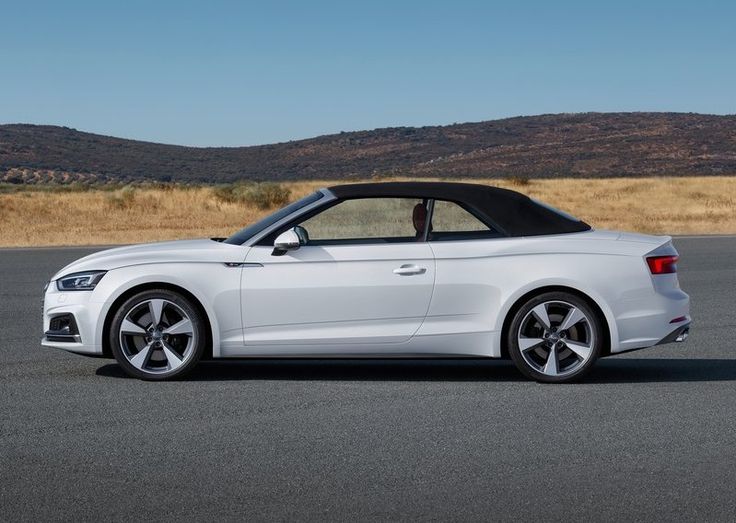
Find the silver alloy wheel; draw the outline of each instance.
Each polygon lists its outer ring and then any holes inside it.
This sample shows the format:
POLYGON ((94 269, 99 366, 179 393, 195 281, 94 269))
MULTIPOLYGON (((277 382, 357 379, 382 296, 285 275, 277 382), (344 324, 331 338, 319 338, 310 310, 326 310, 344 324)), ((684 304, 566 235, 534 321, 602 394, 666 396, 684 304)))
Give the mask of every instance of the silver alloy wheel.
POLYGON ((541 303, 528 312, 521 323, 517 335, 519 350, 524 360, 532 369, 549 376, 565 376, 573 373, 589 361, 594 351, 595 337, 590 318, 577 306, 561 300, 554 300, 541 303))
POLYGON ((186 363, 192 356, 197 341, 194 327, 190 318, 183 308, 169 300, 155 298, 143 301, 132 307, 124 318, 119 330, 120 346, 125 357, 135 368, 148 373, 160 374, 174 371, 186 363))

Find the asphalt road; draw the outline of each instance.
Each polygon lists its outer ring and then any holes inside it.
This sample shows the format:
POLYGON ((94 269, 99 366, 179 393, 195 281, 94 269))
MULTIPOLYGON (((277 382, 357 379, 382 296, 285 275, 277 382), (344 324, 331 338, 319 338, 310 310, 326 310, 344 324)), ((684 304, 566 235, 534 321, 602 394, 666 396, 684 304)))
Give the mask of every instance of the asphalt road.
POLYGON ((692 296, 694 321, 689 341, 602 360, 584 384, 547 386, 523 380, 509 363, 488 361, 353 362, 271 361, 203 364, 188 381, 148 383, 126 378, 113 361, 87 358, 40 347, 41 285, 58 267, 90 251, 81 249, 0 250, 0 520, 196 519, 239 520, 490 520, 736 520, 736 237, 678 239, 681 285, 692 296))

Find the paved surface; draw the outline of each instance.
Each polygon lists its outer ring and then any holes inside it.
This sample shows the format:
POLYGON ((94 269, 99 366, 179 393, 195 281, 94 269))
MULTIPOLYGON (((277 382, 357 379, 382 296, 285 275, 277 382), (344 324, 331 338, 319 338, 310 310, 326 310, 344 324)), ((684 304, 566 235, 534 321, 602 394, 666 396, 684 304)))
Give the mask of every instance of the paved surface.
POLYGON ((693 298, 694 329, 688 343, 661 347, 600 361, 587 383, 564 386, 546 386, 522 380, 510 364, 503 362, 254 362, 204 365, 187 381, 156 384, 127 379, 113 362, 76 356, 38 346, 42 282, 64 263, 87 253, 80 249, 0 250, 0 520, 76 519, 305 519, 600 520, 736 520, 736 237, 679 239, 676 243, 684 257, 679 268, 682 286, 693 298))

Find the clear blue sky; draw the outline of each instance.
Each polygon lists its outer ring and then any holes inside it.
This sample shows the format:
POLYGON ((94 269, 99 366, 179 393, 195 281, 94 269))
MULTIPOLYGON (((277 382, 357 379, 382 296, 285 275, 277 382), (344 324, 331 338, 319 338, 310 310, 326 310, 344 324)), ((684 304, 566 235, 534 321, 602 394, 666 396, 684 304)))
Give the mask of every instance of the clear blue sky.
POLYGON ((736 113, 736 1, 710 1, 484 1, 276 1, 66 1, 0 0, 0 123, 48 123, 128 138, 193 145, 246 145, 284 141, 335 132, 404 125, 421 126, 544 113, 595 111, 687 111, 724 114, 736 113))

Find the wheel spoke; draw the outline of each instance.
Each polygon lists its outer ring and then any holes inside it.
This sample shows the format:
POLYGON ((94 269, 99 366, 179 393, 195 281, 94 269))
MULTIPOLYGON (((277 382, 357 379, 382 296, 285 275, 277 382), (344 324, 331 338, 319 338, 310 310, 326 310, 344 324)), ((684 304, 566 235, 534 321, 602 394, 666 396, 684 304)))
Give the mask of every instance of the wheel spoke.
POLYGON ((588 359, 592 351, 592 347, 583 343, 578 342, 567 339, 564 344, 572 351, 584 360, 588 359))
POLYGON ((149 343, 140 350, 134 357, 130 358, 130 363, 134 366, 139 369, 143 369, 147 362, 149 358, 152 349, 152 345, 153 344, 149 343))
POLYGON ((522 352, 526 352, 535 348, 547 341, 542 338, 531 338, 519 337, 518 339, 519 347, 522 352))
POLYGON ((162 347, 167 359, 168 364, 170 370, 174 370, 183 364, 183 359, 166 343, 162 341, 162 347))
POLYGON ((124 317, 118 329, 118 335, 123 353, 126 359, 132 366, 148 375, 174 374, 185 368, 185 364, 191 360, 198 342, 197 325, 181 306, 165 298, 156 297, 149 299, 144 299, 132 306, 124 317), (142 338, 149 342, 140 349, 142 338), (169 338, 177 336, 175 343, 169 338))
POLYGON ((151 320, 154 327, 158 326, 161 321, 162 312, 164 305, 164 300, 160 299, 153 299, 149 301, 149 311, 151 315, 151 320))
POLYGON ((164 334, 173 335, 188 334, 192 334, 193 329, 190 319, 185 318, 173 325, 167 328, 162 331, 164 334))
POLYGON ((549 375, 553 376, 558 374, 558 358, 556 345, 553 345, 550 349, 547 361, 543 369, 543 373, 549 375))
POLYGON ((560 325, 558 331, 564 331, 569 329, 581 321, 586 319, 585 314, 579 309, 575 307, 571 307, 566 316, 560 325))
POLYGON ((516 330, 517 342, 515 350, 529 369, 556 379, 574 375, 585 370, 586 364, 595 358, 596 344, 598 333, 595 325, 584 307, 579 307, 568 300, 555 297, 537 304, 526 312, 516 330))
POLYGON ((551 326, 550 320, 547 311, 545 302, 533 308, 532 311, 533 314, 542 325, 544 329, 550 330, 551 326))
POLYGON ((120 332, 123 333, 134 334, 138 334, 142 335, 146 334, 146 330, 142 327, 131 321, 127 319, 124 319, 120 328, 120 332))

